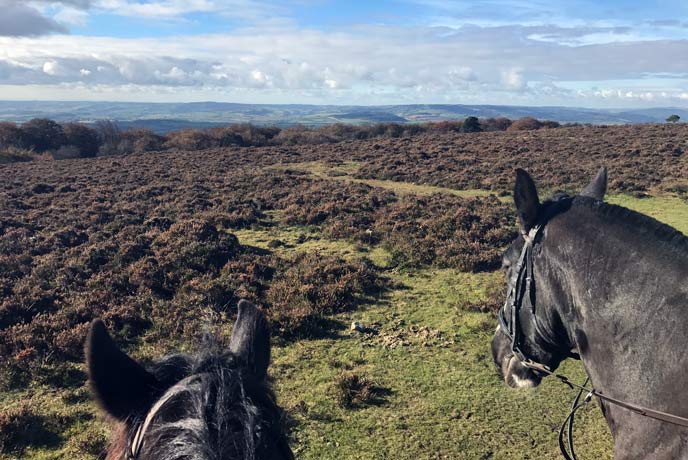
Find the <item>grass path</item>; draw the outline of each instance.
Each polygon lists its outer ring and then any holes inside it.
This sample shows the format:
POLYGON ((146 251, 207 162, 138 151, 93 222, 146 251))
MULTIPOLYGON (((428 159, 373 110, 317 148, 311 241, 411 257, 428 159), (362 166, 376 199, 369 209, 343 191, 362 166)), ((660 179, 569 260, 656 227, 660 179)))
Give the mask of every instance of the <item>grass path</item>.
MULTIPOLYGON (((356 162, 344 162, 338 165, 329 165, 323 162, 316 161, 314 162, 290 163, 284 163, 271 166, 271 168, 280 169, 289 169, 307 172, 317 178, 357 183, 361 183, 390 190, 400 195, 407 195, 412 194, 424 196, 439 193, 443 193, 465 197, 487 196, 496 194, 494 192, 478 189, 462 190, 443 187, 388 180, 368 179, 362 179, 354 177, 360 164, 356 162)), ((511 198, 507 197, 505 199, 509 200, 511 198)))
MULTIPOLYGON (((387 180, 361 179, 354 177, 360 164, 356 162, 344 162, 338 165, 329 165, 323 162, 285 163, 272 166, 272 168, 285 169, 293 169, 307 172, 316 177, 323 179, 361 183, 390 190, 401 195, 415 194, 420 195, 430 195, 436 193, 443 193, 465 197, 489 196, 496 193, 486 190, 477 189, 459 190, 450 188, 387 180)), ((613 194, 606 197, 607 202, 623 206, 653 217, 678 229, 688 236, 688 201, 670 194, 666 194, 639 199, 625 194, 613 194)), ((505 202, 512 202, 511 195, 500 195, 499 199, 505 202)), ((541 196, 548 196, 546 190, 541 196)))

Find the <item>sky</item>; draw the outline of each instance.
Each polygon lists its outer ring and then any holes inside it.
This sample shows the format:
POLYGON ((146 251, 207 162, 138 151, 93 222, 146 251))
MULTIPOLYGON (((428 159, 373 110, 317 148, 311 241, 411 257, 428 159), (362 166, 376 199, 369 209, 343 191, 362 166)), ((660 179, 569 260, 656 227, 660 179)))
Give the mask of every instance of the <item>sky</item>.
POLYGON ((601 108, 658 107, 688 107, 688 0, 482 0, 460 1, 420 0, 341 1, 319 0, 0 0, 0 100, 85 100, 159 102, 221 101, 225 102, 360 105, 407 104, 469 104, 554 105, 601 108))

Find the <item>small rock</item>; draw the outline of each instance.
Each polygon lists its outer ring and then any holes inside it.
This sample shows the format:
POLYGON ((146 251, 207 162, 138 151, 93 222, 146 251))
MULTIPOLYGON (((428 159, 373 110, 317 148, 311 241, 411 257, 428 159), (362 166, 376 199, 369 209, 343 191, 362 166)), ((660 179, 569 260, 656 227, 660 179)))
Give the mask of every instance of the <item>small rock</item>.
POLYGON ((351 323, 350 329, 353 331, 357 331, 362 332, 364 329, 363 324, 357 321, 355 321, 351 323))

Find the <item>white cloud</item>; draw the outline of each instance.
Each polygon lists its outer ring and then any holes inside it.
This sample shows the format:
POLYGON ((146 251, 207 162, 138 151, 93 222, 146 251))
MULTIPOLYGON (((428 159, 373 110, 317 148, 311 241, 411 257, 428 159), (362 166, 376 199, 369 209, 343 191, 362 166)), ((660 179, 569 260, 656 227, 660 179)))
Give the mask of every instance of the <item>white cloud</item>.
MULTIPOLYGON (((56 85, 68 94, 65 85, 87 92, 110 95, 119 88, 125 98, 125 88, 150 86, 163 95, 165 87, 171 98, 180 98, 181 93, 210 94, 260 99, 271 96, 282 102, 300 102, 304 100, 327 103, 488 102, 494 103, 579 104, 583 101, 638 102, 653 104, 666 100, 686 101, 680 95, 688 85, 688 62, 674 57, 688 55, 688 40, 647 41, 574 46, 528 38, 530 31, 522 27, 484 27, 468 26, 455 29, 422 27, 363 26, 329 33, 280 25, 273 28, 245 29, 226 34, 139 39, 123 39, 59 35, 46 38, 18 38, 0 37, 0 85, 56 85)), ((577 32, 559 30, 558 34, 575 36, 577 32)), ((14 95, 0 93, 0 99, 14 95)))
POLYGON ((114 12, 119 15, 154 18, 164 18, 175 17, 194 12, 211 12, 216 11, 217 7, 214 2, 202 0, 195 0, 187 1, 175 0, 151 2, 144 2, 125 0, 101 0, 96 4, 97 8, 114 12))
POLYGON ((71 26, 81 26, 85 25, 88 21, 89 13, 85 10, 72 7, 61 7, 58 12, 53 15, 53 19, 59 23, 64 24, 71 26))
POLYGON ((52 75, 52 76, 57 75, 58 71, 58 66, 57 62, 53 61, 48 61, 50 62, 45 62, 42 67, 42 69, 45 74, 52 75))
POLYGON ((95 10, 100 10, 121 16, 142 17, 156 19, 177 19, 192 13, 216 13, 230 17, 250 19, 259 19, 281 10, 272 2, 257 0, 162 0, 152 1, 130 0, 95 0, 93 6, 95 10))
POLYGON ((514 68, 510 69, 501 71, 501 81, 506 89, 514 91, 522 91, 526 89, 527 83, 524 78, 522 73, 522 69, 518 68, 514 68))

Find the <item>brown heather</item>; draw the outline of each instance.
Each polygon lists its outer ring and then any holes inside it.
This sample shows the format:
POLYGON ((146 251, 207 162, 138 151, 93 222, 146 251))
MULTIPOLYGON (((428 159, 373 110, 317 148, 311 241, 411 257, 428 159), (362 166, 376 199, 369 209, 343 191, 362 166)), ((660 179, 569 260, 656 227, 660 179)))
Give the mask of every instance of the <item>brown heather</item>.
MULTIPOLYGON (((498 265, 500 252, 514 234, 512 207, 494 197, 461 197, 446 193, 425 196, 402 193, 353 181, 370 179, 406 182, 460 189, 481 189, 504 193, 510 187, 514 167, 526 167, 548 189, 578 190, 600 165, 609 165, 612 192, 638 192, 666 186, 677 192, 686 191, 688 126, 680 124, 607 127, 576 126, 533 131, 461 133, 458 128, 379 138, 314 145, 308 142, 262 147, 236 145, 244 135, 261 144, 278 136, 301 136, 300 129, 278 131, 247 126, 209 131, 209 135, 229 145, 200 151, 177 150, 139 153, 86 160, 45 161, 0 165, 0 341, 0 387, 14 388, 40 379, 60 388, 84 380, 69 370, 82 359, 82 343, 88 323, 96 316, 102 317, 120 339, 134 343, 192 340, 203 329, 207 316, 231 316, 237 298, 246 297, 265 307, 282 338, 320 333, 328 327, 324 318, 383 294, 389 285, 381 269, 364 260, 348 260, 317 254, 280 256, 277 252, 244 245, 233 233, 241 229, 277 226, 313 227, 330 239, 342 239, 389 250, 392 268, 425 266, 450 267, 466 271, 490 270, 498 265), (308 161, 331 167, 356 165, 348 177, 319 178, 292 166, 308 161)), ((321 128, 324 137, 358 136, 360 131, 343 126, 321 128)), ((206 141, 189 133, 174 141, 184 145, 206 141)), ((87 133, 72 127, 69 136, 89 138, 87 133)), ((149 145, 160 145, 161 140, 148 131, 149 145)), ((397 129, 380 125, 374 129, 388 133, 397 129)), ((2 125, 4 132, 16 132, 12 126, 2 125)))

